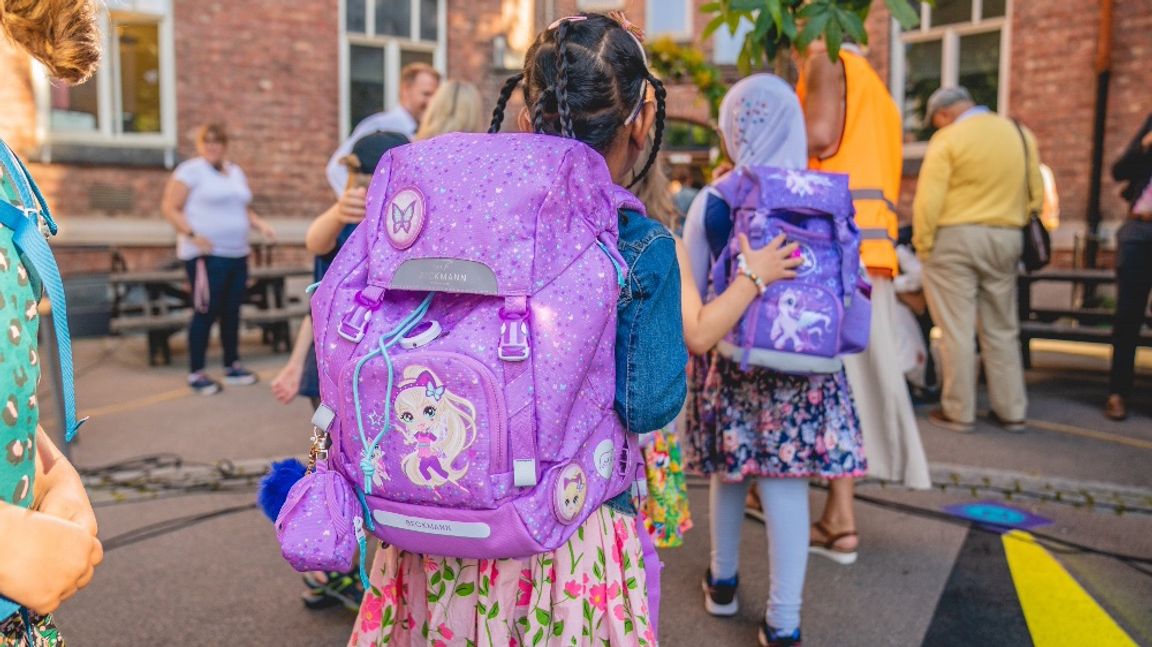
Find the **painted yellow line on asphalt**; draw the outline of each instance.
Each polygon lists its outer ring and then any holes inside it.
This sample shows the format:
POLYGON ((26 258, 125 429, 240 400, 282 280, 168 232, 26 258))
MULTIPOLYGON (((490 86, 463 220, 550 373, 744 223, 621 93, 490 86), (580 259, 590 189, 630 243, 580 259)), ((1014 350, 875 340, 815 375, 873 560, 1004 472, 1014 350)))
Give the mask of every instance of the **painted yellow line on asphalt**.
MULTIPOLYGON (((79 412, 79 417, 90 417, 95 418, 130 412, 159 404, 192 396, 193 392, 187 386, 158 393, 152 395, 93 408, 79 412)), ((257 373, 262 383, 273 377, 262 373, 257 373)))
POLYGON ((1152 450, 1152 441, 1070 425, 1033 419, 1028 419, 1027 425, 1034 428, 1088 438, 1105 442, 1138 448, 1152 450))
POLYGON ((1002 539, 1007 560, 1029 631, 1036 647, 1071 647, 1085 645, 1116 647, 1138 647, 1134 641, 1083 588, 1051 554, 1036 542, 1031 534, 1020 531, 1012 531, 1005 534, 1002 539))

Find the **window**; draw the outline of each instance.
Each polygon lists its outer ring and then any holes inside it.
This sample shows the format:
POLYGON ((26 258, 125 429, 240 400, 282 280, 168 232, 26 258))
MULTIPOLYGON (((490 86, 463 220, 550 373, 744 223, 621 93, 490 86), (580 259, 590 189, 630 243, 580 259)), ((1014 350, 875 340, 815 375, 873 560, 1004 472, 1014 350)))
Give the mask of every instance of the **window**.
POLYGON ((937 0, 934 6, 921 3, 921 26, 905 33, 893 22, 891 89, 894 98, 902 110, 905 141, 911 154, 920 151, 935 129, 926 119, 926 106, 929 96, 938 88, 962 85, 971 92, 976 102, 996 111, 1006 110, 1008 61, 1007 32, 1009 0, 937 0))
POLYGON ((714 63, 721 65, 733 65, 737 63, 746 35, 754 28, 754 24, 745 19, 740 22, 734 35, 730 33, 727 26, 722 26, 713 33, 713 43, 714 47, 713 58, 714 63))
POLYGON ((343 97, 345 107, 341 116, 343 133, 350 132, 363 118, 392 107, 398 99, 400 70, 406 65, 416 62, 423 62, 443 69, 445 0, 343 0, 344 16, 345 47, 343 97))
POLYGON ((687 41, 693 37, 693 29, 692 16, 695 10, 693 0, 647 0, 644 27, 647 34, 652 37, 671 37, 677 40, 687 41))
POLYGON ((164 147, 174 145, 175 113, 171 11, 169 0, 111 0, 101 20, 101 32, 105 34, 104 58, 96 74, 84 84, 72 87, 52 84, 41 68, 35 78, 41 127, 41 138, 46 144, 60 143, 134 145, 164 147))

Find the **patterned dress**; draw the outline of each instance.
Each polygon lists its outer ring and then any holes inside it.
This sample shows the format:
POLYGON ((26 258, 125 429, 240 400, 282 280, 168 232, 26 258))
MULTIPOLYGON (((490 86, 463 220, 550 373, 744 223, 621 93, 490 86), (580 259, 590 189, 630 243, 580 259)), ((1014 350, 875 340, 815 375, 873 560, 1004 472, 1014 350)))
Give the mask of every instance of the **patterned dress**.
MULTIPOLYGON (((0 502, 27 508, 33 504, 38 411, 36 391, 41 376, 37 345, 39 327, 37 289, 13 242, 13 231, 0 226, 0 322, 4 329, 0 343, 0 450, 0 502)), ((26 645, 26 624, 19 613, 0 619, 0 646, 26 645)), ((35 647, 54 647, 62 643, 50 617, 33 617, 31 621, 35 647)), ((13 201, 11 187, 0 172, 0 201, 13 201)))
POLYGON ((719 474, 725 482, 740 482, 746 477, 844 478, 865 476, 867 468, 860 429, 847 380, 843 372, 809 377, 789 375, 753 366, 747 373, 734 361, 715 355, 708 360, 694 358, 690 367, 686 438, 687 469, 704 475, 719 474))
POLYGON ((648 495, 643 504, 645 527, 652 537, 657 548, 669 548, 683 545, 684 533, 693 527, 690 512, 681 446, 677 431, 681 418, 660 430, 642 436, 643 448, 646 464, 648 495))
POLYGON ((656 646, 655 628, 648 625, 649 611, 641 546, 635 518, 601 505, 562 549, 524 559, 484 560, 426 556, 389 547, 378 550, 370 574, 371 585, 362 603, 348 647, 417 646, 519 647, 524 646, 571 647, 589 645, 617 647, 656 646))

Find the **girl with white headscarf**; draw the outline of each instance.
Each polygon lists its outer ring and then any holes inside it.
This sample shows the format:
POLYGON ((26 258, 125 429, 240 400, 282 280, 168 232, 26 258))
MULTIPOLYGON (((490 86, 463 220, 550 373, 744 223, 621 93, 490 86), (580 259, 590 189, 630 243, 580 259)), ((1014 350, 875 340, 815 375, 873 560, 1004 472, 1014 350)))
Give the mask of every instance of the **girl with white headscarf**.
MULTIPOLYGON (((689 210, 679 251, 683 290, 682 303, 686 342, 693 355, 685 429, 687 469, 711 476, 710 503, 711 565, 703 580, 706 610, 716 616, 733 616, 739 611, 737 598, 739 546, 748 478, 754 480, 762 501, 769 542, 770 596, 760 634, 761 645, 782 647, 799 644, 801 602, 808 555, 808 478, 832 479, 860 476, 865 470, 860 429, 844 372, 812 376, 787 375, 765 368, 740 369, 739 363, 711 352, 716 343, 735 326, 759 293, 753 277, 741 273, 722 294, 714 294, 709 285, 710 269, 732 233, 732 211, 715 190, 704 189, 689 210)), ((738 168, 753 166, 805 169, 807 146, 801 107, 792 88, 776 76, 758 73, 734 85, 721 104, 720 129, 728 154, 738 168)), ((742 234, 739 243, 750 271, 765 283, 793 277, 799 260, 791 257, 796 248, 779 237, 760 250, 751 250, 742 234)))

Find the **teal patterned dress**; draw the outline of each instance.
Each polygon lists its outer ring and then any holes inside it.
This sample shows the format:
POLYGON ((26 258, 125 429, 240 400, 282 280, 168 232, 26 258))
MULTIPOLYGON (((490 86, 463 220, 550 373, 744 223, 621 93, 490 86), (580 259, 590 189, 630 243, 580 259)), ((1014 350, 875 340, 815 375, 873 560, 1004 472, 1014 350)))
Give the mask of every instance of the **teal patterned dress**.
MULTIPOLYGON (((40 359, 38 353, 39 318, 37 311, 39 288, 20 256, 13 241, 13 231, 0 226, 0 323, 3 327, 0 343, 0 451, 0 502, 27 508, 33 504, 35 471, 36 437, 39 415, 36 392, 40 377, 40 359)), ((27 628, 21 615, 15 614, 8 618, 0 618, 0 646, 27 644, 27 628)), ((31 617, 35 647, 63 645, 50 618, 31 617)), ((20 203, 12 187, 0 169, 0 200, 15 204, 20 203)))

